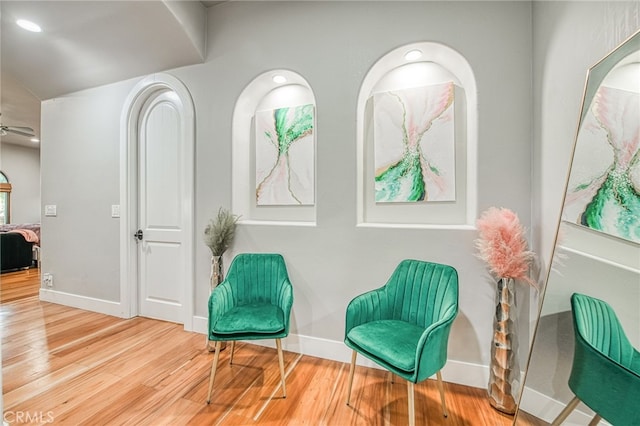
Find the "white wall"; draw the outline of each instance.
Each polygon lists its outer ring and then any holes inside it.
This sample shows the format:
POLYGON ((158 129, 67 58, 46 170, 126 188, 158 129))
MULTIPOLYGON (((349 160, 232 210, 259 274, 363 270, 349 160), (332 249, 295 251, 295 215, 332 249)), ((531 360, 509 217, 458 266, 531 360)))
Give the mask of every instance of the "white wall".
MULTIPOLYGON (((232 107, 241 89, 264 70, 279 68, 292 69, 307 79, 317 98, 317 227, 305 228, 247 225, 239 228, 233 253, 244 251, 276 251, 284 254, 296 289, 293 319, 294 333, 336 341, 344 339, 344 311, 349 300, 358 293, 383 285, 400 259, 411 257, 451 264, 460 270, 461 310, 452 332, 451 358, 461 361, 484 364, 488 362, 494 291, 482 263, 474 257, 474 231, 421 229, 356 228, 356 104, 359 88, 368 69, 384 54, 400 45, 418 41, 435 41, 453 48, 466 57, 477 76, 480 120, 478 185, 481 210, 492 205, 508 206, 519 212, 525 224, 529 224, 531 39, 529 3, 307 2, 259 3, 231 2, 216 6, 210 13, 209 61, 205 66, 209 78, 198 80, 194 67, 176 72, 193 92, 201 131, 210 129, 216 136, 206 141, 199 137, 197 166, 199 191, 196 229, 202 229, 219 204, 229 204, 229 171, 232 107)), ((205 283, 208 272, 208 253, 200 247, 196 271, 198 282, 205 283)), ((199 315, 205 315, 206 285, 197 288, 199 315)))
POLYGON ((10 221, 15 224, 28 223, 40 223, 40 201, 41 196, 40 187, 40 149, 27 147, 17 145, 4 143, 0 145, 0 168, 8 178, 12 186, 11 199, 11 212, 10 221))
MULTIPOLYGON (((460 311, 450 339, 450 360, 486 366, 489 360, 495 289, 483 263, 475 257, 474 230, 356 228, 356 104, 359 88, 368 69, 384 54, 399 46, 418 41, 434 41, 452 47, 468 60, 476 76, 479 104, 466 106, 478 109, 478 212, 495 205, 515 209, 525 226, 530 227, 531 167, 531 4, 525 2, 227 2, 210 9, 207 63, 173 70, 191 92, 196 110, 196 231, 196 316, 206 317, 210 256, 199 235, 219 206, 231 206, 231 124, 235 102, 245 86, 264 71, 272 69, 291 69, 307 79, 317 98, 317 227, 239 225, 234 248, 225 258, 227 266, 233 254, 246 251, 273 251, 283 253, 295 288, 291 341, 320 343, 343 348, 345 307, 353 296, 384 284, 401 258, 419 258, 449 264, 457 268, 460 276, 460 311)), ((43 271, 54 273, 55 291, 86 297, 88 306, 94 301, 119 301, 118 220, 110 218, 110 204, 118 204, 118 140, 120 109, 135 80, 93 89, 44 102, 42 112, 43 204, 58 204, 58 217, 43 219, 43 271)))
POLYGON ((119 219, 111 218, 111 206, 120 202, 119 190, 120 116, 124 102, 135 81, 128 81, 43 101, 41 113, 42 205, 57 205, 57 217, 42 216, 42 271, 52 273, 54 277, 54 290, 79 296, 119 303, 119 219))

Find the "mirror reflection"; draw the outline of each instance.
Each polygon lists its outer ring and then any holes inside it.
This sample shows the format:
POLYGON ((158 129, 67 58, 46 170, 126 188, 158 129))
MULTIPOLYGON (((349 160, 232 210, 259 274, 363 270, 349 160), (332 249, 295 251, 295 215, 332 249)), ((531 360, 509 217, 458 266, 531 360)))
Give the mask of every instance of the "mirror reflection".
POLYGON ((589 70, 575 146, 556 243, 517 417, 516 424, 554 424, 575 425, 598 424, 635 424, 632 416, 638 416, 637 397, 629 401, 629 396, 640 392, 640 382, 633 382, 640 372, 640 284, 640 32, 633 36, 589 70), (599 363, 612 356, 614 367, 605 366, 601 371, 589 364, 585 353, 599 352, 599 363), (621 385, 614 384, 618 374, 616 367, 622 370, 621 385), (626 388, 624 392, 615 394, 614 386, 626 388), (626 412, 624 407, 630 404, 634 410, 626 412))

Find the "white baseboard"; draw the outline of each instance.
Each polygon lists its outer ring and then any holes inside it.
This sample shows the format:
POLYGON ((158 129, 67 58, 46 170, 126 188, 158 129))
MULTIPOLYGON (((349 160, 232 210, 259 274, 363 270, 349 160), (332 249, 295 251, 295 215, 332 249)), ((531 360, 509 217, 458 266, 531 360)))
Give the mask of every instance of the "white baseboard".
MULTIPOLYGON (((535 390, 525 386, 523 397, 520 404, 520 410, 524 411, 546 422, 551 423, 565 407, 567 405, 535 390)), ((563 426, 579 426, 588 424, 595 414, 581 402, 578 406, 563 423, 563 426)), ((609 423, 601 419, 601 424, 605 425, 609 423)))
MULTIPOLYGON (((291 334, 286 338, 282 340, 282 346, 284 350, 324 359, 347 363, 351 362, 352 350, 346 346, 343 342, 295 334, 291 334)), ((454 360, 448 360, 442 371, 443 381, 479 388, 486 388, 489 378, 489 368, 486 366, 454 360)), ((193 323, 194 331, 203 334, 207 334, 207 317, 193 317, 193 323)), ((357 359, 357 365, 375 368, 380 368, 377 364, 360 355, 357 359)), ((268 340, 257 340, 250 343, 275 348, 275 343, 268 340)))
POLYGON ((192 319, 193 332, 201 333, 206 335, 208 331, 207 332, 208 326, 208 318, 199 316, 194 316, 192 319))
POLYGON ((80 309, 101 313, 123 318, 123 311, 119 302, 110 301, 58 291, 45 288, 41 288, 39 294, 40 300, 53 303, 60 304, 80 309))

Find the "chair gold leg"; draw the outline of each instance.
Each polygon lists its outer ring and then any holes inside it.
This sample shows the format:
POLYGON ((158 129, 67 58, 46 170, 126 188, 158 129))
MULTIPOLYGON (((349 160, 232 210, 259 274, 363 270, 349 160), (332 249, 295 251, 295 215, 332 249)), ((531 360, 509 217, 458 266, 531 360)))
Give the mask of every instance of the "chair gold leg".
POLYGON ((350 368, 348 381, 348 385, 347 398, 346 405, 350 405, 350 396, 351 394, 354 375, 357 353, 355 350, 353 350, 350 368))
POLYGON ((281 340, 279 339, 275 339, 277 348, 279 361, 279 365, 281 376, 282 387, 283 393, 283 398, 286 398, 285 374, 284 368, 283 353, 282 354, 281 340))
POLYGON ((441 371, 437 371, 437 382, 439 390, 442 405, 443 411, 443 415, 445 418, 449 416, 447 411, 445 399, 444 388, 441 373, 441 371))
POLYGON ((551 426, 557 426, 561 424, 569 415, 576 407, 579 403, 580 401, 578 397, 577 396, 572 399, 562 411, 556 418, 553 422, 551 426))
POLYGON ((235 341, 231 341, 230 356, 230 366, 233 362, 233 359, 235 347, 235 341))
POLYGON ((415 424, 415 412, 414 389, 414 383, 410 381, 407 381, 408 387, 408 414, 409 426, 414 426, 415 424))
POLYGON ((210 404, 212 391, 218 362, 221 345, 221 341, 216 341, 214 358, 210 374, 209 387, 208 391, 207 404, 210 404))
POLYGON ((589 426, 595 426, 599 423, 602 418, 599 414, 596 414, 593 418, 588 425, 589 426))

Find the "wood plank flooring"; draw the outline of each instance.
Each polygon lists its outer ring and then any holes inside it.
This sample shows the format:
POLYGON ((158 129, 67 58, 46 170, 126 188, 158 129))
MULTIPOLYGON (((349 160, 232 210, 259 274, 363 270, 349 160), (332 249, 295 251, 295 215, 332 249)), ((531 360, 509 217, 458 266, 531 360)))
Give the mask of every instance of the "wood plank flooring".
MULTIPOLYGON (((237 344, 233 365, 229 365, 229 349, 222 352, 211 405, 205 404, 209 373, 213 355, 205 349, 205 337, 201 334, 185 332, 181 325, 144 318, 126 320, 40 301, 33 296, 3 303, 0 308, 3 386, 5 412, 39 413, 43 424, 53 419, 53 424, 70 425, 400 425, 407 424, 407 387, 405 381, 398 378, 392 383, 389 373, 377 369, 357 367, 350 406, 345 405, 348 364, 285 352, 287 399, 281 397, 276 349, 241 343, 237 344)), ((430 380, 415 386, 416 425, 484 425, 499 426, 512 424, 512 418, 493 410, 488 403, 485 390, 444 383, 450 417, 443 419, 436 383, 430 380)))
POLYGON ((38 295, 40 286, 40 272, 39 268, 32 268, 13 272, 8 272, 0 274, 0 302, 6 302, 32 296, 38 295))

